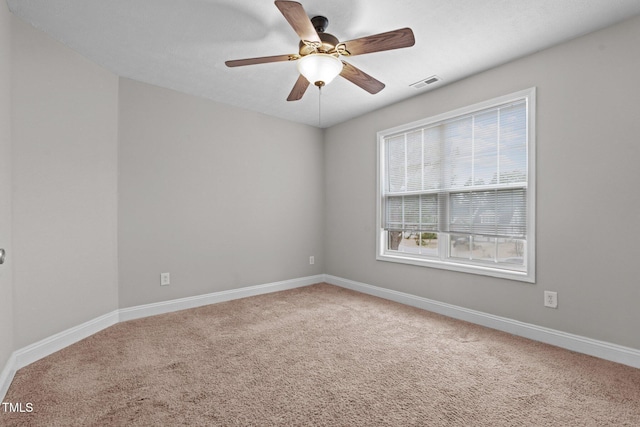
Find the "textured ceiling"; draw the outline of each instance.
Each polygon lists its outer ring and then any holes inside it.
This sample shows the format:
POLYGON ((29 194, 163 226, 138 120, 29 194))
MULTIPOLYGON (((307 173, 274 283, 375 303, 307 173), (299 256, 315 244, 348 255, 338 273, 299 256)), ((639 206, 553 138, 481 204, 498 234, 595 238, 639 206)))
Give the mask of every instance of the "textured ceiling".
MULTIPOLYGON (((298 76, 295 62, 272 63, 227 69, 224 60, 297 53, 298 37, 271 0, 7 0, 11 11, 37 28, 118 75, 297 122, 318 126, 319 113, 318 90, 311 85, 302 100, 288 103, 286 99, 298 76)), ((342 41, 411 26, 417 39, 414 47, 353 57, 349 62, 386 84, 386 88, 374 96, 341 78, 337 79, 322 90, 322 127, 330 126, 575 37, 610 25, 640 13, 640 0, 301 0, 309 16, 322 15, 330 19, 327 31, 342 41), (433 75, 439 76, 442 81, 417 91, 408 85, 433 75)))

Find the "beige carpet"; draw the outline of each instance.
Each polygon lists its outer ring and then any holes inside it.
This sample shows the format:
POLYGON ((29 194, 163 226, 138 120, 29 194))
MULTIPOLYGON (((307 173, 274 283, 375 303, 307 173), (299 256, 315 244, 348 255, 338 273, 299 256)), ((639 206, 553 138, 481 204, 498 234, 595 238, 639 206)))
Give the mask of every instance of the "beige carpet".
POLYGON ((640 425, 640 370, 582 355, 325 284, 249 298, 118 324, 18 371, 4 402, 32 402, 33 413, 0 414, 1 425, 55 426, 60 425, 146 425, 233 426, 238 425, 411 426, 581 426, 640 425))

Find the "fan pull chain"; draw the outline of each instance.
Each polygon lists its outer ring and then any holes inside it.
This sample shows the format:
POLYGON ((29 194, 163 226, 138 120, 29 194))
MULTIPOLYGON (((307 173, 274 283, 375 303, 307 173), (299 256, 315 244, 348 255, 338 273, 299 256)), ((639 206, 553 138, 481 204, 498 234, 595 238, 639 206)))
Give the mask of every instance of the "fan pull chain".
POLYGON ((321 127, 321 103, 322 87, 320 84, 318 87, 319 91, 318 104, 318 114, 319 112, 318 127, 322 128, 321 127))

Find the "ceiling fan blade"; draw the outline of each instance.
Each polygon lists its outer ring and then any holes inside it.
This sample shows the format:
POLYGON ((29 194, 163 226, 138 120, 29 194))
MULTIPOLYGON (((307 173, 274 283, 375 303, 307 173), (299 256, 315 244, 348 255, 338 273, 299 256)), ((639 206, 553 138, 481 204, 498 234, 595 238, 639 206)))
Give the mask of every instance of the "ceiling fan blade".
POLYGON ((296 55, 275 55, 277 56, 260 57, 235 60, 229 60, 224 63, 229 67, 233 67, 267 63, 294 60, 299 57, 296 55))
POLYGON ((301 99, 309 85, 309 81, 302 75, 300 75, 289 95, 286 101, 295 101, 301 99))
POLYGON ((401 48, 413 46, 415 42, 414 34, 410 28, 405 28, 396 30, 360 38, 344 42, 346 49, 351 56, 401 48))
POLYGON ((381 91, 385 86, 384 84, 359 69, 344 61, 342 61, 344 65, 340 75, 346 79, 372 94, 375 94, 381 91))
POLYGON ((300 3, 293 1, 280 1, 278 0, 274 2, 276 6, 284 16, 294 30, 298 35, 302 41, 317 42, 322 42, 303 7, 300 3))

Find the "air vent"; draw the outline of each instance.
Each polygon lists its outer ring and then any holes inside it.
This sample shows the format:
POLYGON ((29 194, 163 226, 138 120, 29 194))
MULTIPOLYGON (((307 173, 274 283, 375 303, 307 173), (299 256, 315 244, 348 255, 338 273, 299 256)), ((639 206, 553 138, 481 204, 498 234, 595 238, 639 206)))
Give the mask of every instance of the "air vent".
POLYGON ((421 89, 429 85, 431 85, 441 80, 438 76, 434 75, 409 85, 412 87, 416 89, 421 89))

